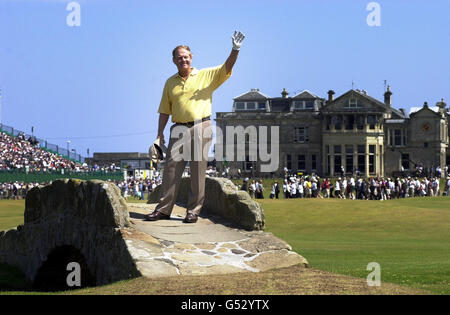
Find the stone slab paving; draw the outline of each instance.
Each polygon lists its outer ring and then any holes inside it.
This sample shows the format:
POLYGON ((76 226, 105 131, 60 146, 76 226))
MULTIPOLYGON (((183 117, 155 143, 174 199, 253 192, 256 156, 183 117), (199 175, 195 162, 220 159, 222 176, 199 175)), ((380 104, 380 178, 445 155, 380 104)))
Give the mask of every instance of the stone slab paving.
POLYGON ((308 260, 293 251, 289 244, 269 233, 261 231, 247 231, 234 228, 228 224, 216 218, 200 217, 197 223, 193 224, 183 223, 186 211, 183 207, 175 206, 171 219, 152 222, 143 220, 145 215, 153 211, 157 204, 147 204, 127 203, 133 228, 121 230, 124 239, 129 251, 142 275, 149 278, 182 275, 192 275, 221 274, 243 272, 257 272, 277 268, 281 268, 299 264, 309 268, 308 260))

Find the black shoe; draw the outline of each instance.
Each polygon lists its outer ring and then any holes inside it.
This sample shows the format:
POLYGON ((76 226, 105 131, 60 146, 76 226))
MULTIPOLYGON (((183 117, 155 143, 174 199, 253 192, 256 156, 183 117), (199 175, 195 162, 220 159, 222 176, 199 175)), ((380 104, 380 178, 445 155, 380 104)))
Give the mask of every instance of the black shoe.
POLYGON ((198 216, 197 215, 192 213, 188 213, 185 218, 183 222, 186 223, 196 223, 198 219, 198 216))
POLYGON ((148 221, 168 220, 170 220, 170 215, 167 215, 155 210, 154 212, 145 216, 145 220, 148 221))

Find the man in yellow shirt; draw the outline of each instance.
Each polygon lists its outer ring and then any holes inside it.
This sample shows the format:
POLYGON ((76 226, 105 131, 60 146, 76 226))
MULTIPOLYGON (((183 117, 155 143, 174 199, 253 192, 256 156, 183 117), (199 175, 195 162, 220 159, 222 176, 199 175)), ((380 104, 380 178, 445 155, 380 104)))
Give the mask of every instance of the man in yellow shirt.
MULTIPOLYGON (((189 223, 196 223, 204 201, 205 189, 205 173, 207 165, 207 157, 204 156, 204 152, 208 152, 212 141, 211 122, 210 117, 212 113, 212 93, 231 76, 232 70, 237 58, 242 42, 245 37, 241 32, 235 32, 232 38, 232 51, 224 64, 220 66, 198 70, 191 67, 192 55, 189 47, 180 45, 172 51, 173 61, 179 71, 166 81, 159 109, 158 136, 160 143, 164 144, 164 129, 171 114, 172 118, 171 135, 169 142, 164 170, 160 202, 153 213, 146 215, 145 219, 152 221, 164 219, 169 219, 174 205, 183 172, 187 162, 185 154, 180 161, 178 154, 180 150, 180 139, 187 137, 192 149, 188 157, 190 162, 191 186, 187 208, 187 213, 184 222, 189 223), (182 136, 179 132, 181 127, 187 129, 182 136), (196 152, 201 151, 200 157, 196 152), (199 143, 201 147, 196 149, 199 143)), ((184 145, 181 150, 186 149, 184 145)))

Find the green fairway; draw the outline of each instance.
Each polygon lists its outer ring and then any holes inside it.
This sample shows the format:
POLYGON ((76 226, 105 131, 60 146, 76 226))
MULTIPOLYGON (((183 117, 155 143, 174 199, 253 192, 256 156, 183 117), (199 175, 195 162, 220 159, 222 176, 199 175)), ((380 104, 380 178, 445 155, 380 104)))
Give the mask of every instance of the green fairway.
MULTIPOLYGON (((284 199, 276 200, 268 199, 260 200, 266 216, 266 230, 285 240, 300 254, 307 258, 313 268, 336 273, 359 277, 365 279, 370 272, 365 269, 369 262, 378 262, 381 267, 381 283, 390 282, 430 291, 441 294, 450 294, 450 198, 444 197, 435 198, 417 198, 382 201, 370 201, 331 199, 284 199)), ((8 229, 23 223, 24 201, 0 200, 0 230, 8 229)), ((0 265, 0 276, 8 274, 19 284, 20 275, 13 274, 12 270, 0 265)))
POLYGON ((442 294, 450 294, 450 198, 439 197, 437 198, 417 198, 386 201, 372 201, 319 199, 260 200, 266 214, 266 230, 285 240, 298 252, 308 259, 312 267, 331 272, 366 278, 369 273, 366 269, 368 262, 378 262, 381 267, 381 281, 396 283, 427 290, 442 294))
POLYGON ((24 220, 25 200, 0 200, 0 231, 6 230, 21 224, 23 224, 24 220))

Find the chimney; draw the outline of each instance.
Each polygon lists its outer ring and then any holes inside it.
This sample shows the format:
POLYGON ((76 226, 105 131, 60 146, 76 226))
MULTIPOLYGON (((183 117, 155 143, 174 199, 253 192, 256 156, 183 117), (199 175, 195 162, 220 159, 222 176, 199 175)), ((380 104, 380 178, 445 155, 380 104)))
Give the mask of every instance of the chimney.
POLYGON ((328 102, 332 102, 334 100, 334 96, 332 96, 336 93, 332 90, 329 90, 328 93, 328 102))
POLYGON ((282 98, 287 98, 289 93, 287 92, 285 88, 284 88, 281 94, 282 96, 282 98))
POLYGON ((446 103, 445 103, 443 98, 442 97, 441 101, 436 103, 436 105, 439 109, 439 114, 440 112, 442 114, 446 112, 446 103))
POLYGON ((399 109, 402 114, 406 117, 406 110, 403 108, 401 108, 399 109))
POLYGON ((387 90, 384 94, 384 102, 387 106, 391 107, 392 106, 391 97, 392 93, 390 89, 390 85, 388 85, 387 90))

